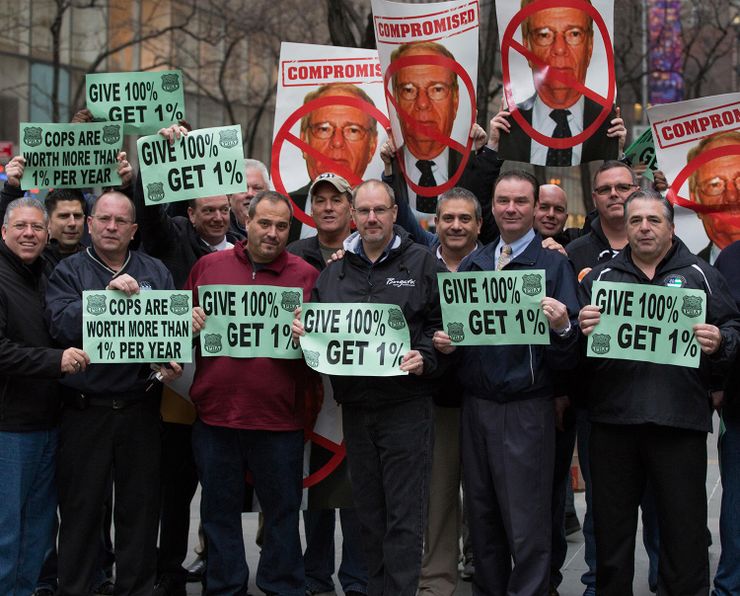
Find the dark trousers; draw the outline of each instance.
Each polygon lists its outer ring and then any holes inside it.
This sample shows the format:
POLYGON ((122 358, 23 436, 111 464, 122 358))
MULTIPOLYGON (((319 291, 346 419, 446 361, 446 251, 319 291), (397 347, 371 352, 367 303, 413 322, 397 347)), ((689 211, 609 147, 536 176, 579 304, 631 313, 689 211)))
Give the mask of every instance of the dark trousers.
POLYGON ((461 432, 465 501, 469 517, 475 569, 472 592, 477 595, 508 596, 539 596, 547 593, 550 575, 552 482, 554 465, 555 419, 552 399, 533 399, 503 403, 466 397, 463 403, 461 432))
POLYGON ((192 425, 164 422, 163 427, 161 493, 160 528, 158 559, 158 576, 167 576, 184 586, 187 578, 187 571, 181 566, 186 556, 189 536, 190 504, 197 488, 198 478, 192 451, 192 425))
POLYGON ((357 514, 360 521, 368 571, 368 595, 373 596, 416 596, 421 566, 433 442, 433 419, 431 397, 405 401, 374 404, 342 404, 342 413, 350 478, 357 514))
POLYGON ((563 417, 563 430, 556 430, 555 437, 555 454, 552 499, 552 548, 550 582, 553 587, 559 586, 563 578, 561 570, 567 555, 567 541, 565 531, 566 500, 568 485, 571 481, 570 470, 576 438, 576 423, 574 407, 566 410, 563 417))
POLYGON ((100 563, 98 555, 102 521, 102 511, 112 477, 114 489, 113 521, 115 529, 116 595, 150 596, 154 585, 156 565, 156 547, 159 500, 161 427, 159 417, 159 401, 153 396, 143 396, 144 400, 119 410, 96 406, 81 410, 66 407, 61 419, 58 470, 60 517, 58 568, 59 578, 59 594, 63 596, 78 596, 88 594, 93 586, 100 563))
POLYGON ((207 542, 208 558, 206 573, 206 594, 231 595, 246 595, 249 575, 245 554, 241 514, 245 496, 245 477, 248 471, 252 474, 255 489, 264 517, 264 540, 256 578, 257 585, 263 592, 283 596, 305 596, 305 580, 299 532, 299 517, 302 489, 303 431, 276 431, 234 429, 208 425, 197 419, 193 427, 193 451, 201 485, 201 520, 207 542))
POLYGON ((709 592, 709 571, 707 529, 706 472, 707 466, 706 433, 654 425, 612 425, 592 423, 590 441, 594 526, 597 553, 596 588, 599 596, 630 596, 633 592, 634 556, 638 509, 649 477, 655 500, 660 537, 657 594, 661 595, 704 596, 709 592))

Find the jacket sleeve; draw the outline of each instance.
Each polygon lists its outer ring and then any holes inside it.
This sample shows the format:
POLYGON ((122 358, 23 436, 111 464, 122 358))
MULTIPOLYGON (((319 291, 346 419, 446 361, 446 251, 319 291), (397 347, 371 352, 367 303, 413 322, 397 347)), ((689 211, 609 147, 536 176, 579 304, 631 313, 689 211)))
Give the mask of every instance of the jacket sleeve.
POLYGON ((719 328, 722 336, 722 340, 719 350, 709 358, 716 372, 724 374, 735 361, 740 347, 740 314, 734 299, 723 276, 711 267, 705 267, 705 272, 712 285, 712 291, 707 293, 707 311, 706 322, 719 328))
POLYGON ((0 292, 0 375, 4 376, 25 377, 58 378, 62 376, 61 365, 63 350, 59 349, 40 347, 34 347, 16 342, 6 336, 8 316, 7 298, 5 292, 0 292))
POLYGON ((50 333, 55 342, 61 345, 81 347, 82 343, 82 291, 79 274, 75 274, 70 268, 67 260, 62 262, 57 266, 48 282, 46 297, 46 317, 50 333))
POLYGON ((553 269, 552 285, 548 279, 548 295, 563 303, 567 307, 571 330, 563 337, 551 330, 550 335, 551 343, 546 349, 546 359, 552 370, 567 370, 575 367, 578 359, 578 344, 579 340, 578 319, 579 306, 577 282, 570 262, 564 258, 558 258, 553 269))
POLYGON ((424 362, 423 375, 430 376, 436 373, 443 355, 436 351, 433 345, 433 338, 435 331, 442 329, 442 317, 437 277, 437 273, 444 270, 430 254, 427 260, 427 269, 425 276, 428 285, 427 300, 423 328, 423 332, 418 341, 412 348, 417 350, 421 353, 424 362))
POLYGON ((172 250, 179 236, 173 222, 166 209, 166 205, 145 205, 142 179, 139 172, 136 182, 132 200, 135 206, 139 233, 141 237, 142 247, 147 254, 157 258, 161 258, 172 250))
POLYGON ((499 236, 499 232, 492 213, 492 206, 493 186, 500 173, 503 161, 499 159, 496 151, 484 147, 476 154, 471 154, 466 170, 460 185, 474 193, 481 205, 482 223, 479 241, 483 244, 487 244, 499 236))
POLYGON ((6 182, 5 182, 2 189, 0 192, 0 221, 3 220, 8 206, 12 201, 24 196, 24 191, 19 187, 12 186, 6 182))
MULTIPOLYGON (((436 235, 424 230, 416 218, 410 206, 406 192, 395 192, 395 198, 398 209, 396 224, 408 232, 414 241, 425 246, 432 247, 435 243, 436 235)), ((393 159, 393 174, 390 176, 383 175, 382 180, 393 188, 397 188, 396 178, 401 176, 397 163, 397 158, 393 159)))

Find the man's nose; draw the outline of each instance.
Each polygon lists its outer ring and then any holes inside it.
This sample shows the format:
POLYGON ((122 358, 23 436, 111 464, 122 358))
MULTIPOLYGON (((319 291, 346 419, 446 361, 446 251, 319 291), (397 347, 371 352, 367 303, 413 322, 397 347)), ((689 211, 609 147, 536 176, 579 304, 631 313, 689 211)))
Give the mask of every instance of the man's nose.
POLYGON ((740 202, 740 193, 739 193, 734 180, 729 180, 726 185, 725 194, 725 203, 736 203, 740 202))
POLYGON ((429 108, 430 101, 427 92, 426 88, 419 88, 418 90, 416 99, 414 104, 416 109, 421 110, 425 110, 429 108))
POLYGON ((343 134, 343 130, 339 127, 336 127, 332 135, 331 140, 331 145, 334 147, 340 147, 344 145, 345 141, 343 134))
POLYGON ((551 51, 557 54, 561 54, 567 52, 567 44, 565 40, 565 34, 561 32, 556 32, 555 37, 553 43, 551 47, 551 51))

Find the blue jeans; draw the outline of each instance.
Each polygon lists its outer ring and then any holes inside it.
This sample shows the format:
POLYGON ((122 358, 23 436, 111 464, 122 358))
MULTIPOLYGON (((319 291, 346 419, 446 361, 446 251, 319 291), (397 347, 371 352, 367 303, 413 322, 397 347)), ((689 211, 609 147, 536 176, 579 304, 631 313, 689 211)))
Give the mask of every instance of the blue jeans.
POLYGON ((276 432, 260 430, 242 430, 208 425, 197 419, 193 427, 193 452, 201 484, 201 520, 207 542, 208 562, 206 573, 206 594, 247 594, 249 574, 245 556, 241 515, 245 492, 245 476, 248 471, 252 473, 255 490, 264 514, 264 541, 257 572, 256 583, 263 592, 283 596, 305 596, 305 580, 299 532, 299 517, 302 489, 303 431, 276 432))
POLYGON ((56 454, 58 442, 58 431, 54 429, 46 431, 20 432, 0 432, 0 594, 11 596, 26 596, 34 591, 47 549, 50 547, 57 502, 55 478, 56 454))
POLYGON ((368 571, 368 594, 372 596, 416 596, 421 567, 433 441, 432 398, 418 398, 401 402, 342 405, 343 427, 347 450, 348 466, 353 495, 361 527, 368 571))
POLYGON ((720 455, 720 466, 723 490, 720 517, 720 531, 721 555, 714 581, 714 596, 730 596, 740 594, 740 534, 740 420, 724 417, 725 431, 720 437, 719 441, 720 455))
MULTIPOLYGON (((305 510, 303 514, 306 537, 306 549, 304 555, 304 561, 306 577, 306 589, 312 592, 329 592, 334 590, 333 575, 335 568, 335 552, 334 543, 336 511, 332 509, 321 509, 317 510, 305 510)), ((367 593, 367 571, 362 550, 359 520, 354 509, 339 509, 342 534, 342 558, 338 573, 338 578, 344 592, 351 591, 367 593)))

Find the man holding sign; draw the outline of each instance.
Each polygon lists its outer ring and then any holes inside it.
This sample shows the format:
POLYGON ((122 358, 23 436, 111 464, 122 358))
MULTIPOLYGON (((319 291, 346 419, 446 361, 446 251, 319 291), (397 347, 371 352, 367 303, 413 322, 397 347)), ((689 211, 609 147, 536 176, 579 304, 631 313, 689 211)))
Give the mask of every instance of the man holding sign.
MULTIPOLYGON (((441 324, 436 275, 442 269, 431 252, 413 242, 402 228, 394 227, 397 211, 392 188, 377 180, 368 180, 354 190, 352 214, 358 231, 344 241, 344 259, 329 265, 322 273, 311 296, 313 302, 397 304, 408 326, 411 349, 404 353, 396 376, 377 377, 361 376, 331 376, 335 399, 342 405, 343 426, 353 495, 362 530, 369 575, 368 591, 370 595, 415 596, 418 587, 428 494, 433 426, 432 403, 433 384, 428 377, 436 371, 439 362, 432 345, 433 333, 441 324)), ((303 335, 303 324, 296 319, 294 332, 303 335)))
MULTIPOLYGON (((723 279, 714 269, 690 253, 682 241, 673 235, 673 206, 653 191, 637 191, 624 204, 628 244, 615 258, 595 268, 582 281, 580 323, 584 336, 598 333, 602 313, 620 313, 634 328, 615 343, 641 347, 646 355, 633 360, 610 358, 588 358, 589 372, 586 383, 591 424, 590 447, 594 521, 597 557, 596 592, 604 596, 631 594, 633 577, 624 571, 633 569, 637 510, 644 493, 646 480, 649 476, 656 502, 660 530, 659 593, 708 594, 709 566, 706 533, 707 507, 705 484, 707 459, 706 433, 711 430, 710 373, 733 362, 740 338, 740 323, 735 305, 723 279), (647 353, 656 345, 662 322, 657 316, 649 329, 638 329, 628 311, 633 307, 626 294, 610 293, 597 304, 592 304, 592 283, 605 281, 652 286, 704 290, 707 300, 684 299, 680 310, 695 317, 703 308, 706 322, 693 325, 693 334, 702 352, 699 368, 649 362, 647 353)), ((595 348, 596 353, 618 348, 601 338, 595 348)))
MULTIPOLYGON (((197 313, 206 318, 202 348, 197 354, 197 366, 190 394, 199 416, 193 427, 193 451, 202 487, 201 500, 202 526, 208 541, 207 590, 215 594, 242 594, 247 592, 249 573, 244 552, 241 516, 245 493, 245 476, 249 471, 264 515, 264 543, 257 572, 257 584, 263 592, 290 596, 304 596, 306 587, 298 527, 301 498, 304 422, 304 380, 307 372, 302 362, 287 355, 240 357, 236 354, 218 355, 227 339, 209 331, 209 322, 246 307, 247 303, 202 299, 204 286, 233 286, 243 292, 243 286, 274 286, 291 290, 282 293, 291 313, 308 295, 319 273, 300 258, 285 251, 293 208, 288 198, 276 192, 264 191, 251 201, 246 222, 247 239, 232 248, 204 256, 194 265, 185 287, 193 290, 197 313)), ((280 335, 279 349, 273 346, 273 336, 267 331, 256 333, 262 321, 243 322, 236 336, 242 348, 249 348, 262 354, 274 354, 280 349, 286 352, 284 335, 280 335)), ((278 311, 284 307, 275 301, 274 306, 278 311)))
MULTIPOLYGON (((508 345, 504 330, 498 328, 500 345, 479 345, 463 348, 456 363, 463 387, 462 434, 462 455, 466 502, 471 520, 476 520, 470 527, 475 565, 474 585, 481 593, 526 595, 547 593, 550 576, 552 490, 555 442, 555 413, 552 397, 563 394, 556 390, 556 372, 575 366, 577 337, 574 315, 578 309, 575 278, 566 258, 557 251, 542 248, 542 239, 533 229, 538 193, 538 182, 527 172, 513 170, 501 175, 494 186, 493 212, 501 237, 464 260, 458 271, 482 272, 496 270, 510 271, 539 269, 545 271, 545 295, 540 306, 549 326, 548 345, 508 345)), ((446 354, 456 349, 449 334, 437 331, 434 340, 435 347, 446 354)))
MULTIPOLYGON (((160 441, 159 392, 148 364, 121 363, 93 364, 82 374, 63 379, 65 406, 62 414, 57 472, 61 518, 59 541, 59 595, 89 594, 95 577, 96 559, 90 556, 90 545, 97 544, 101 531, 101 512, 112 478, 114 485, 114 514, 116 537, 116 591, 130 594, 152 594, 155 579, 157 526, 159 510, 160 441)), ((173 289, 172 277, 160 261, 128 249, 136 229, 134 208, 129 198, 113 190, 103 194, 97 199, 88 218, 92 246, 61 261, 50 278, 46 298, 46 311, 52 338, 63 345, 80 345, 83 333, 83 309, 94 313, 91 303, 83 304, 83 290, 120 290, 122 309, 128 302, 125 297, 147 289, 173 289)), ((160 369, 161 379, 175 379, 182 370, 175 361, 160 369)), ((107 308, 98 302, 94 308, 107 308)))

